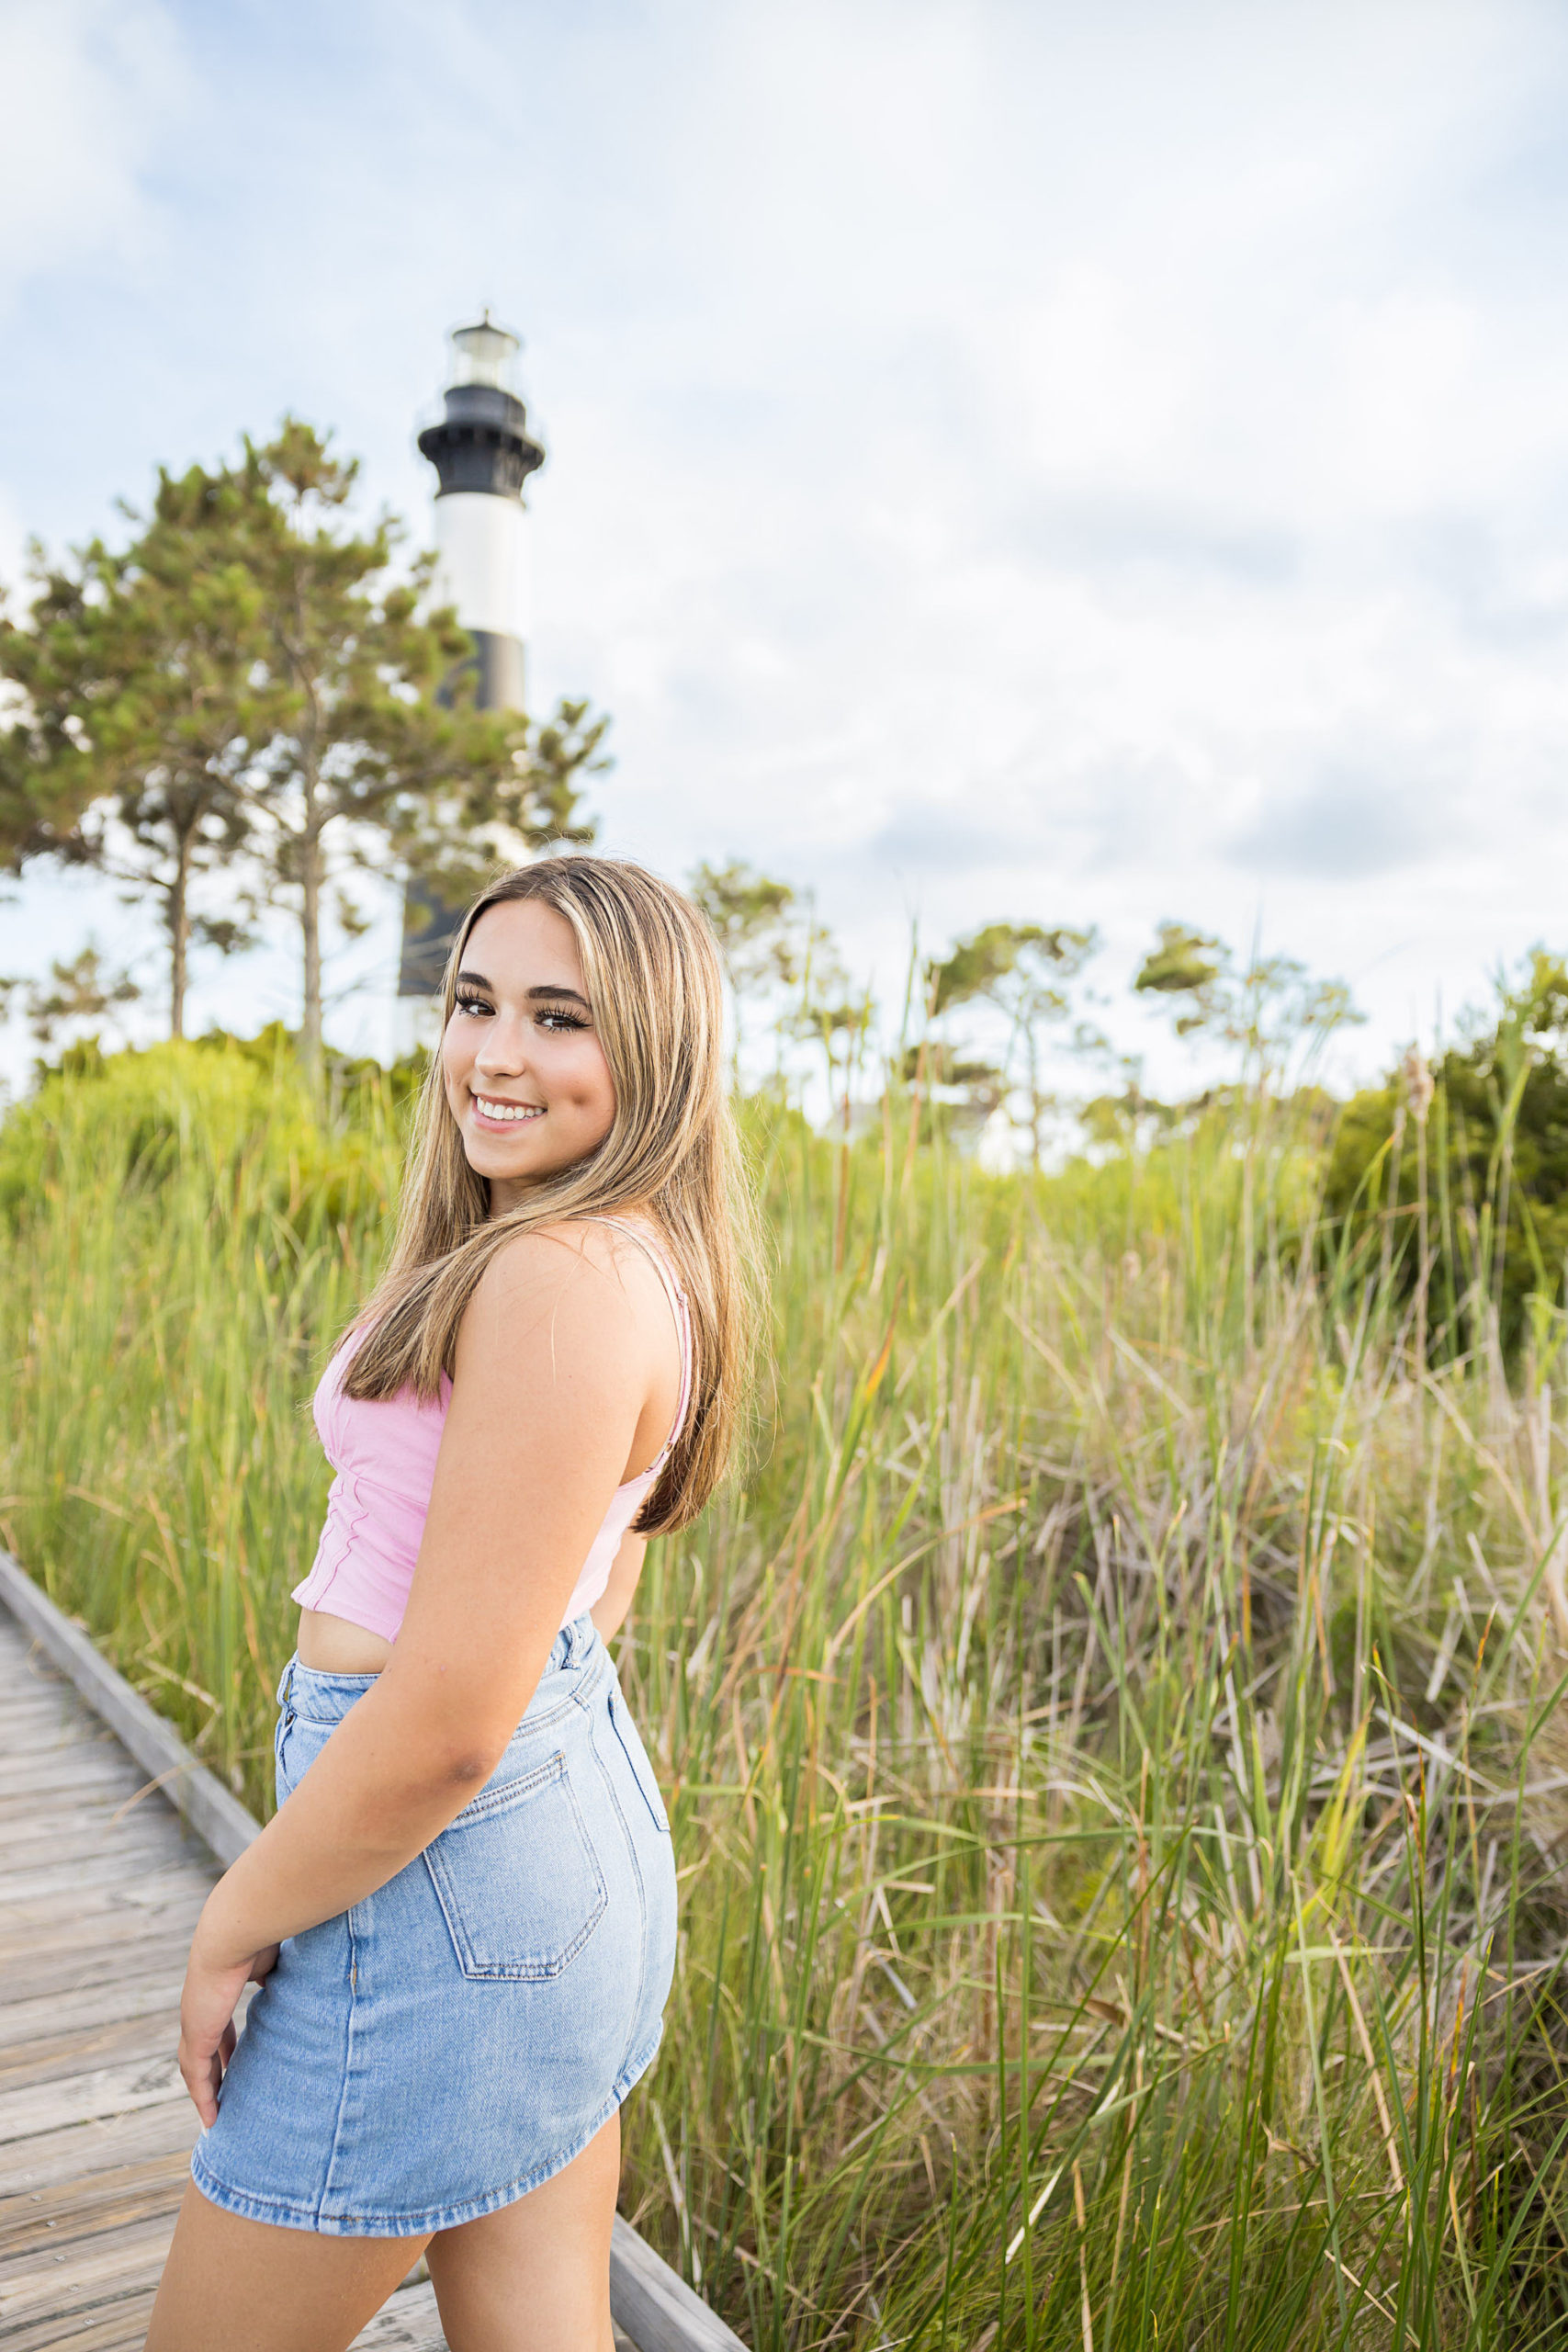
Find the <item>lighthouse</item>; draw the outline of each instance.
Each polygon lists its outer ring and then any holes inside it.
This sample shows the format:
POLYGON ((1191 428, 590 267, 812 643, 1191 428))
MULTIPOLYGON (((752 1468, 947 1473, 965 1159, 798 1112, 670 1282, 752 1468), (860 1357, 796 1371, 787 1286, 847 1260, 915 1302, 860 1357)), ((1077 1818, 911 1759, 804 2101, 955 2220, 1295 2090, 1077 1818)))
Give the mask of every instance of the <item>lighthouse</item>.
MULTIPOLYGON (((545 463, 545 450, 528 435, 526 411, 514 385, 520 337, 492 320, 487 308, 478 322, 453 331, 451 380, 444 395, 442 418, 420 432, 417 447, 435 469, 436 600, 452 605, 474 645, 469 662, 477 707, 522 710, 525 707, 525 650, 527 625, 526 523, 523 484, 545 463)), ((406 888, 398 997, 428 999, 436 992, 459 916, 427 881, 413 877, 406 888)))
POLYGON ((527 434, 526 410, 513 385, 519 337, 492 321, 487 309, 478 323, 453 332, 454 378, 444 397, 444 416, 419 435, 418 447, 436 469, 435 522, 438 560, 437 588, 475 639, 476 704, 484 708, 523 708, 526 607, 525 481, 544 464, 545 452, 527 434))

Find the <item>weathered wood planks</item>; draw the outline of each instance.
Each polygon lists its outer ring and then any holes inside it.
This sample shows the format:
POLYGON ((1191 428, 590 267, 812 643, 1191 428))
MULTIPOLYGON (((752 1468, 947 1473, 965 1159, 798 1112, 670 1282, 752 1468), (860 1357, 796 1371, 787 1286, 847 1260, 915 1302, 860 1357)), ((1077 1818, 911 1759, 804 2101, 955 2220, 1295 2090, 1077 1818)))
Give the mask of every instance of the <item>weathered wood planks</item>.
MULTIPOLYGON (((188 1936, 216 1873, 211 1857, 132 1759, 9 1617, 0 1612, 0 2341, 11 2352, 130 2352, 140 2346, 187 2173, 197 2122, 174 2064, 178 1997, 188 1936)), ((444 2342, 431 2289, 425 2284, 402 2288, 357 2341, 380 2352, 438 2352, 444 2342)))
MULTIPOLYGON (((217 1871, 256 1835, 257 1824, 3 1551, 0 1555, 0 2340, 10 2352, 131 2352, 140 2346, 186 2178, 197 2124, 174 2064, 178 1998, 188 1937, 217 1871)), ((618 2216, 611 2256, 617 2352, 746 2352, 740 2341, 618 2216)), ((400 2289, 356 2340, 355 2352, 446 2352, 432 2287, 418 2278, 400 2289)))
MULTIPOLYGON (((8 1554, 0 1552, 0 1597, 19 1623, 86 1700, 93 1712, 167 1795, 225 1868, 248 1844, 258 1827, 239 1800, 189 1754, 174 1731, 99 1654, 85 1633, 61 1614, 8 1554)), ((8 1679, 7 1689, 19 1707, 27 1696, 26 1686, 8 1679)), ((0 1729, 0 1746, 11 1746, 0 1729)))

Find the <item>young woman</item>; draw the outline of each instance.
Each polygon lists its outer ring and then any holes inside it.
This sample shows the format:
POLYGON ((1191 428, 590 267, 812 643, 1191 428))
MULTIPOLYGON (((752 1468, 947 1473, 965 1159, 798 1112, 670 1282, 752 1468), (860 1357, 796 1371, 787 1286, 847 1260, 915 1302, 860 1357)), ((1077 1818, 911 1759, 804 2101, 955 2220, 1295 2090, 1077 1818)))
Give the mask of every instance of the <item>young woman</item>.
POLYGON ((681 894, 633 865, 572 854, 523 868, 483 895, 466 920, 446 978, 444 1038, 424 1092, 391 1266, 321 1379, 314 1415, 337 1477, 279 1702, 276 1815, 207 1902, 193 1941, 181 2008, 180 2068, 205 2127, 146 2342, 152 2352, 331 2352, 347 2346, 424 2250, 452 2352, 609 2352, 608 2253, 619 2169, 618 2105, 656 2052, 674 1957, 676 1892, 667 1819, 604 1645, 629 1608, 648 1535, 690 1523, 729 1454, 745 1351, 748 1216, 725 1091, 720 970, 711 933, 681 894), (261 1981, 237 2042, 232 2013, 249 1981, 261 1981))

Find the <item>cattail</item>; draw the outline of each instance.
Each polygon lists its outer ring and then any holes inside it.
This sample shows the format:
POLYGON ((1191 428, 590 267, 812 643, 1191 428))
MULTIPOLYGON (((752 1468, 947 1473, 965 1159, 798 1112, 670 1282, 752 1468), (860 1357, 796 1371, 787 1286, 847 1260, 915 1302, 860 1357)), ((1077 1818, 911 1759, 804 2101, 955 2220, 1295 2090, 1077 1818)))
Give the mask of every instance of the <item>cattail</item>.
POLYGON ((1425 1124, 1435 1091, 1435 1082, 1430 1069, 1418 1046, 1413 1044, 1404 1057, 1401 1066, 1406 1102, 1418 1125, 1425 1124))

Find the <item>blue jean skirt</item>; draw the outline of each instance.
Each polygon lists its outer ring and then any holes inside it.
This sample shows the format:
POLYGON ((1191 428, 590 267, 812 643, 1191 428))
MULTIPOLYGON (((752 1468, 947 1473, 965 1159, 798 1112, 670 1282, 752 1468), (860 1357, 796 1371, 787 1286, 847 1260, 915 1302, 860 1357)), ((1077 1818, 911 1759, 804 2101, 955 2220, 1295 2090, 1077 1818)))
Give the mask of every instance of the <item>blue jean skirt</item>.
MULTIPOLYGON (((203 2195, 227 2211, 267 2223, 344 2236, 421 2236, 474 2219, 518 2199, 569 2164, 608 2120, 657 2052, 676 1948, 676 1889, 669 1826, 647 1757, 592 1621, 584 1614, 559 1634, 533 1700, 490 1781, 419 1857, 360 1904, 283 1943, 277 1965, 254 1996, 220 2090, 218 2121, 197 2142, 191 2172, 203 2195)), ((276 1747, 280 1804, 376 1677, 320 1674, 293 1662, 283 1673, 276 1747)))

